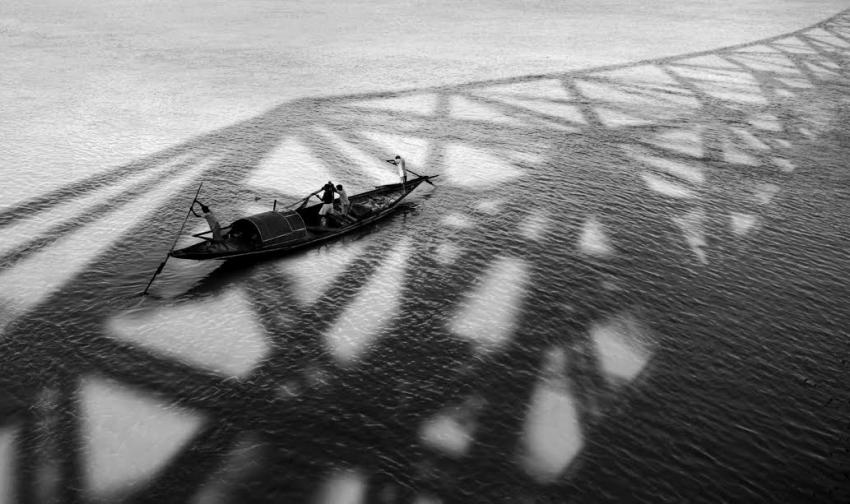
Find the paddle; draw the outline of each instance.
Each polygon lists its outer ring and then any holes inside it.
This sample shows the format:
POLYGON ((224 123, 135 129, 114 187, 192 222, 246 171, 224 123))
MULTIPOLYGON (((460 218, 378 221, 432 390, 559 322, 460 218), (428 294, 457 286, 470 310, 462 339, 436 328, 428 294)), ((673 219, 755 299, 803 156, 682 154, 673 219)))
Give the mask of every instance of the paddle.
POLYGON ((318 195, 318 193, 323 190, 321 189, 317 191, 313 193, 312 193, 305 198, 294 203, 289 205, 288 208, 295 207, 293 206, 299 205, 299 208, 307 203, 311 197, 318 195))
POLYGON ((189 216, 192 211, 198 195, 204 182, 201 182, 191 204, 181 227, 175 238, 169 251, 164 260, 160 264, 141 295, 147 295, 149 289, 156 277, 161 273, 177 242, 184 228, 189 216))

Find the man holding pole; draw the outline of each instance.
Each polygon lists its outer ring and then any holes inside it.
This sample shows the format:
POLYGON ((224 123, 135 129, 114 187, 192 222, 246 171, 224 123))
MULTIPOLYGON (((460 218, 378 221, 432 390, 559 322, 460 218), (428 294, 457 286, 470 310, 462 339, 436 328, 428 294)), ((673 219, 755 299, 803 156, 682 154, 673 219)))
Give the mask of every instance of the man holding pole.
POLYGON ((221 228, 220 224, 217 218, 210 208, 199 201, 195 200, 191 208, 193 214, 200 217, 194 210, 194 203, 196 202, 200 205, 203 215, 209 226, 213 236, 213 241, 217 243, 222 241, 221 228))
POLYGON ((394 159, 390 160, 386 162, 396 165, 398 170, 398 174, 400 178, 403 185, 406 189, 407 175, 406 164, 404 159, 400 155, 396 155, 394 159))

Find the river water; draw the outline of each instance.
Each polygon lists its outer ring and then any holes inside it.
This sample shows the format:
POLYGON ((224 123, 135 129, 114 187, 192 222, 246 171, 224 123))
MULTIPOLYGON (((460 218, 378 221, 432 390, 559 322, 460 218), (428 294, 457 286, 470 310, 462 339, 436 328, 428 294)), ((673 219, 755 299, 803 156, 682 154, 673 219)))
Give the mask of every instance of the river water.
MULTIPOLYGON (((180 12, 161 4, 56 5, 46 14, 15 3, 0 19, 5 61, 2 186, 0 262, 0 502, 845 502, 848 496, 848 300, 850 40, 850 13, 838 13, 842 2, 744 2, 711 8, 683 1, 652 12, 634 2, 608 2, 595 7, 510 1, 487 10, 420 4, 243 3, 226 9, 195 1, 180 12), (393 167, 382 161, 401 153, 415 172, 440 176, 411 195, 397 215, 355 235, 306 252, 247 265, 170 260, 145 297, 139 295, 174 241, 195 191, 224 221, 299 199, 331 179, 353 194, 395 180, 393 167)), ((177 244, 188 244, 206 224, 191 216, 177 244)))

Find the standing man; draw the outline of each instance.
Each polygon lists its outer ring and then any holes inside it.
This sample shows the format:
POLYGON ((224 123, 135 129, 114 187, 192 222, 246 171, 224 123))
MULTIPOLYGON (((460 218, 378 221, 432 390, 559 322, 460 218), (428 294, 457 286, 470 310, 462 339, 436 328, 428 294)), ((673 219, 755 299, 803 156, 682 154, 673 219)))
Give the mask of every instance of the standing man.
POLYGON ((398 174, 404 187, 406 186, 407 178, 407 173, 405 161, 400 155, 396 155, 393 160, 387 160, 388 162, 397 166, 398 170, 398 174))
POLYGON ((322 187, 323 191, 322 198, 323 204, 319 212, 321 219, 321 227, 327 227, 327 218, 326 216, 333 213, 333 205, 335 188, 331 181, 329 181, 322 187))
POLYGON ((195 200, 192 206, 192 212, 195 216, 200 217, 194 210, 194 203, 198 203, 200 205, 203 215, 207 222, 212 233, 214 242, 222 242, 221 227, 217 218, 210 208, 199 201, 195 200))

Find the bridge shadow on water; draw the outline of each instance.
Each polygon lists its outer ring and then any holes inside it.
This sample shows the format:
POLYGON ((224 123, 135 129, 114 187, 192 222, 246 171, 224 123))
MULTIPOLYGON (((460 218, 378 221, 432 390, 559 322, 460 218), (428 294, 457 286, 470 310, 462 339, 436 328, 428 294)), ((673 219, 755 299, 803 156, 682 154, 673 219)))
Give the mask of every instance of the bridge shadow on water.
POLYGON ((841 390, 836 383, 813 392, 800 382, 817 341, 831 341, 847 321, 813 314, 807 300, 826 313, 842 313, 845 223, 829 217, 828 203, 813 187, 847 180, 834 160, 847 159, 847 146, 833 135, 846 116, 850 45, 850 14, 843 13, 815 26, 768 40, 695 54, 593 69, 405 91, 296 100, 248 120, 52 191, 0 213, 0 227, 10 239, 0 248, 0 349, 0 502, 551 502, 590 501, 836 498, 836 461, 821 452, 836 443, 837 410, 811 418, 806 414, 841 390), (205 181, 204 199, 223 217, 262 208, 273 200, 292 202, 329 179, 348 182, 349 194, 392 179, 392 169, 380 160, 404 153, 415 171, 439 174, 438 187, 420 192, 399 215, 363 234, 295 257, 250 265, 213 267, 170 263, 149 300, 134 299, 168 247, 194 187, 205 181), (817 243, 828 257, 821 273, 791 267, 799 258, 786 252, 812 246, 803 230, 810 222, 782 203, 785 195, 839 228, 817 243), (764 347, 801 331, 810 346, 766 365, 764 347), (795 314, 787 325, 769 325, 785 313, 795 314), (65 202, 62 217, 55 217, 56 201, 65 202), (756 387, 772 380, 773 392, 756 387))

